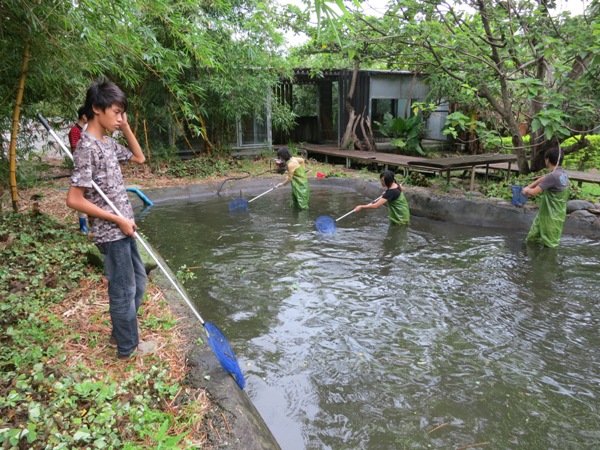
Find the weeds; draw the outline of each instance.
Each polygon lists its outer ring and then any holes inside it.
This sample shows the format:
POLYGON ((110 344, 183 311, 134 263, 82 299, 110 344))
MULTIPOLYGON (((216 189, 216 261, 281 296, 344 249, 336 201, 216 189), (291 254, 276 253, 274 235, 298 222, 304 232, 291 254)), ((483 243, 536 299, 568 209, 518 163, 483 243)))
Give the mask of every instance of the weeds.
MULTIPOLYGON (((96 272, 86 264, 85 252, 92 244, 88 237, 72 233, 63 225, 42 214, 5 214, 0 222, 0 296, 3 300, 0 307, 0 448, 178 448, 204 444, 205 434, 192 432, 187 425, 190 420, 201 422, 208 403, 182 404, 185 408, 173 406, 180 392, 186 392, 185 397, 193 398, 181 384, 183 366, 175 368, 167 360, 156 357, 145 357, 146 366, 142 371, 135 361, 124 365, 105 346, 111 329, 107 319, 107 302, 90 294, 103 288, 96 272), (81 290, 83 297, 73 296, 81 290)), ((164 299, 146 299, 141 325, 147 332, 163 333, 162 347, 169 347, 167 340, 175 335, 176 319, 165 313, 164 299)))
POLYGON ((204 157, 186 161, 177 161, 172 163, 166 170, 165 175, 176 178, 204 178, 214 176, 223 176, 237 165, 234 161, 226 159, 220 159, 208 157, 204 157))

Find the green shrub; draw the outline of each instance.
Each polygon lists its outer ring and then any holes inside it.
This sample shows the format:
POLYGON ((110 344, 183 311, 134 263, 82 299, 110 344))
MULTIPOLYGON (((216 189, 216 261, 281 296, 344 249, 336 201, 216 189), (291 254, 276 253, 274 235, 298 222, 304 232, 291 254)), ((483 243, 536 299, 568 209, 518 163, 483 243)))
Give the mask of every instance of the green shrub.
MULTIPOLYGON (((585 137, 590 143, 590 145, 580 151, 566 155, 563 164, 564 168, 573 170, 586 171, 593 168, 600 169, 600 135, 593 135, 585 137)), ((569 146, 575 144, 577 138, 569 138, 562 143, 563 147, 569 146)))
POLYGON ((165 175, 176 178, 204 178, 212 176, 222 176, 237 166, 236 162, 229 159, 224 159, 205 156, 186 161, 180 160, 173 161, 165 171, 165 175))
MULTIPOLYGON (((565 169, 584 171, 590 170, 591 168, 600 169, 600 135, 590 135, 585 138, 590 142, 589 146, 577 152, 566 155, 564 161, 563 165, 565 169)), ((510 137, 502 137, 501 141, 502 152, 511 153, 512 141, 510 137)), ((567 139, 561 143, 561 147, 567 147, 575 144, 579 136, 575 136, 567 139)), ((531 137, 527 135, 522 137, 525 145, 528 145, 531 137)), ((488 150, 494 150, 494 147, 488 147, 488 150)))
POLYGON ((170 406, 182 386, 171 378, 171 369, 167 362, 156 360, 141 373, 131 371, 129 376, 116 380, 83 365, 67 365, 61 337, 66 329, 63 316, 53 313, 52 303, 62 302, 67 292, 73 290, 82 280, 97 276, 86 264, 86 250, 93 245, 89 238, 42 214, 21 214, 7 213, 0 217, 0 342, 0 448, 192 448, 184 442, 190 428, 188 421, 196 420, 197 416, 173 415, 170 406), (172 429, 184 430, 183 434, 173 435, 172 429))

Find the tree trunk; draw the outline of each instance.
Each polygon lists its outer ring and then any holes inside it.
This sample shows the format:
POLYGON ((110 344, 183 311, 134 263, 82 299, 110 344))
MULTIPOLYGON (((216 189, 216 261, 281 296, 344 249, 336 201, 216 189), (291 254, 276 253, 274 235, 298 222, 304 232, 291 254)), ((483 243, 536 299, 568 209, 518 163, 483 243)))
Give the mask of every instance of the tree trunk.
POLYGON ((352 136, 352 140, 354 143, 354 149, 360 150, 364 150, 363 149, 360 144, 360 141, 357 134, 356 135, 356 130, 363 116, 359 114, 355 119, 353 122, 352 130, 351 134, 352 136))
POLYGON ((349 117, 347 125, 341 142, 341 148, 348 149, 352 143, 352 131, 355 119, 356 117, 355 112, 353 109, 349 111, 349 117))
POLYGON ((511 133, 512 139, 512 143, 515 150, 514 151, 517 157, 517 165, 519 169, 519 174, 528 174, 530 171, 529 165, 527 159, 526 152, 525 152, 523 139, 520 133, 519 128, 515 121, 511 122, 513 123, 509 123, 509 130, 511 133))
POLYGON ((369 152, 370 151, 376 151, 377 149, 374 137, 373 132, 371 121, 369 116, 365 116, 364 120, 364 124, 366 128, 366 130, 364 133, 365 138, 368 143, 369 152))
POLYGON ((350 88, 347 95, 346 100, 346 108, 349 113, 349 118, 341 143, 341 148, 346 148, 353 147, 353 138, 352 136, 356 113, 352 104, 356 82, 360 65, 360 61, 356 60, 354 66, 352 78, 350 88))
POLYGON ((539 143, 539 145, 535 147, 536 152, 532 152, 530 159, 531 165, 531 171, 536 172, 542 170, 546 168, 545 159, 545 153, 549 148, 556 147, 560 145, 556 137, 553 137, 551 140, 545 139, 539 143))
POLYGON ((23 51, 22 58, 22 67, 21 72, 15 105, 13 113, 13 117, 11 135, 9 150, 9 174, 13 212, 18 212, 19 208, 18 203, 18 194, 16 172, 16 148, 19 125, 20 114, 26 78, 30 56, 30 48, 29 41, 26 41, 23 51))

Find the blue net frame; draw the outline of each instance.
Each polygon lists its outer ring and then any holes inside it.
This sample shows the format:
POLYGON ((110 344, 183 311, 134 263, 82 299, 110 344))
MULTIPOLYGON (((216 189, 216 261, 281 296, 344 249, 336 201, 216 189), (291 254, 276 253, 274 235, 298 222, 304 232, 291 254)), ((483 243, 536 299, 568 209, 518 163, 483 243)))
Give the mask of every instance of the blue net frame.
POLYGON ((325 234, 333 234, 336 230, 335 220, 329 216, 321 216, 317 218, 315 225, 318 231, 325 234))
POLYGON ((240 197, 233 199, 229 204, 229 211, 232 212, 247 212, 248 210, 248 201, 241 197, 240 197))

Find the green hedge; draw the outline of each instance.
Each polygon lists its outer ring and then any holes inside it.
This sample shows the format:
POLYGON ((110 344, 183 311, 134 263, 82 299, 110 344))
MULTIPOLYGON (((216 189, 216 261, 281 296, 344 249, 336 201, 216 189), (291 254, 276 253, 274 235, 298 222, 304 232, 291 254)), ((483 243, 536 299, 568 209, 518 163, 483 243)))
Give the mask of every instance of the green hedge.
MULTIPOLYGON (((564 168, 572 170, 585 171, 595 168, 600 170, 600 135, 589 135, 585 138, 590 142, 590 145, 584 149, 565 156, 564 165, 563 163, 564 168)), ((510 153, 511 149, 505 149, 512 146, 512 141, 510 137, 503 137, 501 140, 501 146, 504 147, 503 152, 510 153)), ((562 142, 561 146, 566 147, 575 144, 579 136, 569 138, 562 142)), ((530 135, 523 136, 523 140, 526 145, 530 143, 530 135)))
MULTIPOLYGON (((592 135, 585 138, 590 142, 589 146, 577 152, 565 156, 565 158, 563 166, 567 169, 583 171, 586 171, 593 168, 600 169, 600 135, 592 135)), ((562 143, 563 148, 564 147, 572 145, 576 142, 576 138, 569 138, 562 143)))

